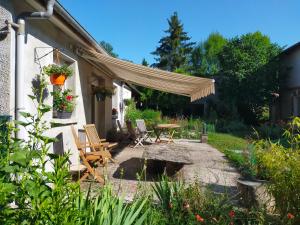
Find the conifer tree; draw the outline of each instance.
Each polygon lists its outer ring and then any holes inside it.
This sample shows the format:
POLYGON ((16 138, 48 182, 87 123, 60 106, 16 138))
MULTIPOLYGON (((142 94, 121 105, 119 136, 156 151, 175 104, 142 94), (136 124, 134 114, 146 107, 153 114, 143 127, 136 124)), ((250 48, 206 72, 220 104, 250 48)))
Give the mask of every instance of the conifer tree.
POLYGON ((167 35, 159 40, 159 45, 156 49, 152 54, 156 56, 157 63, 152 66, 162 69, 170 71, 174 71, 186 65, 187 61, 195 43, 190 41, 191 38, 188 35, 184 30, 183 24, 180 21, 176 12, 175 11, 168 21, 169 28, 165 31, 167 35))

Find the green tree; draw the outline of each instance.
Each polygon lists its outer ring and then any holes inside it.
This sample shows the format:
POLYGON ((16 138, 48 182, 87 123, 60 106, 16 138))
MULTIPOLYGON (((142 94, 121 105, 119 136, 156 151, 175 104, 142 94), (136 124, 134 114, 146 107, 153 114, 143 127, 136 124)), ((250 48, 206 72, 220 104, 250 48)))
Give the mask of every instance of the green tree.
POLYGON ((99 43, 109 55, 113 57, 118 58, 118 54, 115 53, 114 50, 113 46, 109 43, 105 41, 102 41, 99 43))
MULTIPOLYGON (((169 28, 165 32, 167 35, 159 40, 159 45, 156 49, 152 54, 156 56, 156 62, 152 66, 165 70, 174 72, 178 72, 186 74, 187 72, 188 61, 190 57, 191 52, 195 43, 190 41, 191 38, 188 35, 184 30, 183 24, 180 21, 176 12, 168 19, 169 28)), ((189 103, 189 99, 186 97, 176 95, 158 91, 153 91, 147 101, 147 107, 157 109, 162 111, 164 115, 170 115, 172 116, 183 113, 187 107, 189 103)))
POLYGON ((182 66, 186 65, 189 56, 193 48, 194 42, 190 42, 190 38, 184 30, 183 24, 180 21, 176 12, 168 19, 169 28, 165 31, 168 35, 160 39, 159 45, 156 49, 152 54, 156 56, 157 63, 154 64, 154 66, 162 69, 170 71, 174 71, 182 66))
MULTIPOLYGON (((143 108, 144 107, 147 108, 149 107, 149 103, 151 100, 154 90, 149 88, 143 87, 138 87, 138 90, 142 93, 140 97, 140 99, 144 104, 143 108)), ((148 67, 149 65, 149 64, 146 60, 144 57, 141 64, 144 66, 148 67)))
POLYGON ((210 77, 217 74, 220 70, 220 64, 218 56, 219 52, 220 53, 227 42, 227 40, 220 34, 216 32, 210 34, 206 41, 200 43, 193 49, 190 60, 190 73, 197 76, 205 76, 210 77))
POLYGON ((256 123, 264 107, 268 106, 272 97, 271 93, 278 92, 279 88, 280 76, 282 69, 280 62, 277 57, 281 51, 281 49, 278 45, 271 42, 268 36, 266 36, 259 32, 250 33, 231 39, 225 46, 219 56, 221 68, 221 75, 218 87, 220 92, 219 95, 222 101, 225 101, 228 105, 237 107, 238 112, 245 121, 249 123, 256 123))

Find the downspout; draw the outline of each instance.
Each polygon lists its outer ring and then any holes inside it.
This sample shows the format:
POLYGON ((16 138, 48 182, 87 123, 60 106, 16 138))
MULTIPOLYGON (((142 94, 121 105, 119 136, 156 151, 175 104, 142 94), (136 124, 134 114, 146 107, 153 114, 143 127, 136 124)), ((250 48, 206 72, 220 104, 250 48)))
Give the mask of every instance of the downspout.
MULTIPOLYGON (((47 5, 46 11, 42 12, 27 12, 21 13, 18 17, 17 24, 13 23, 9 23, 17 30, 16 53, 16 67, 15 82, 16 80, 15 87, 15 97, 16 95, 15 104, 15 120, 21 120, 20 112, 26 110, 24 102, 24 84, 25 80, 24 67, 24 57, 25 35, 25 24, 26 26, 25 19, 46 19, 50 18, 53 14, 53 10, 56 0, 48 0, 47 5)), ((20 129, 18 133, 17 132, 17 137, 21 138, 25 138, 25 134, 23 129, 20 129)))
POLYGON ((124 83, 125 82, 121 81, 121 85, 120 98, 120 114, 122 127, 124 124, 124 95, 123 97, 124 93, 124 83))

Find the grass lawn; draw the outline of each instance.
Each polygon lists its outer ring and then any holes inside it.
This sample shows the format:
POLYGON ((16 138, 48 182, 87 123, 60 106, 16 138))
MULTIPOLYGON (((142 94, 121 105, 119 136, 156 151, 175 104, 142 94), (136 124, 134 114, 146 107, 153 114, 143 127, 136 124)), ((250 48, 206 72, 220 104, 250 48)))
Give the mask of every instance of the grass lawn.
POLYGON ((244 150, 247 146, 248 144, 246 140, 242 138, 234 136, 230 134, 218 133, 210 132, 208 135, 208 143, 212 146, 216 148, 220 151, 225 153, 226 151, 239 150, 244 150))
POLYGON ((208 134, 208 142, 209 144, 225 154, 229 161, 234 164, 234 166, 238 168, 241 173, 245 176, 252 176, 253 172, 250 167, 249 160, 250 159, 247 159, 243 153, 243 151, 248 149, 249 144, 248 143, 245 139, 228 134, 220 133, 214 133, 212 132, 208 134))

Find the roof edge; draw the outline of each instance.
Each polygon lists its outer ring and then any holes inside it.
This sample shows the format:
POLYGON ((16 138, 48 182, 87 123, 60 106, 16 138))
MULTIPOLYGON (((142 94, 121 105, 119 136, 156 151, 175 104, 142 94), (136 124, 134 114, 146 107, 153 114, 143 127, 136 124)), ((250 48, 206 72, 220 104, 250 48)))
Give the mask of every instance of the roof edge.
POLYGON ((287 48, 282 51, 281 55, 285 54, 285 55, 289 54, 293 51, 300 47, 300 42, 298 42, 294 44, 287 48))
MULTIPOLYGON (((64 19, 64 21, 61 21, 71 26, 72 27, 84 37, 86 41, 90 42, 91 45, 99 52, 103 54, 108 55, 108 54, 105 50, 83 26, 66 10, 62 5, 56 0, 54 7, 54 11, 64 19)), ((28 2, 34 2, 38 4, 42 7, 45 8, 44 1, 38 0, 25 0, 28 2)))

